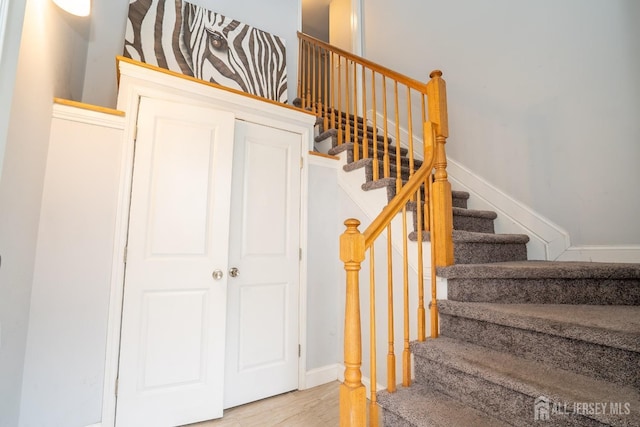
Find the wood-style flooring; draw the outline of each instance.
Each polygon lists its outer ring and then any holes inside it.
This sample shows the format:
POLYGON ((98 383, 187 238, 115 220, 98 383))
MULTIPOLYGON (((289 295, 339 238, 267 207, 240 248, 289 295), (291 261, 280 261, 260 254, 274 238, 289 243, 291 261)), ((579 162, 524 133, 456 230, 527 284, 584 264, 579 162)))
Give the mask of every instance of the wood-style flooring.
POLYGON ((190 425, 189 427, 267 427, 276 426, 299 427, 326 427, 339 425, 339 382, 333 382, 302 391, 294 391, 258 401, 225 410, 223 418, 190 425))

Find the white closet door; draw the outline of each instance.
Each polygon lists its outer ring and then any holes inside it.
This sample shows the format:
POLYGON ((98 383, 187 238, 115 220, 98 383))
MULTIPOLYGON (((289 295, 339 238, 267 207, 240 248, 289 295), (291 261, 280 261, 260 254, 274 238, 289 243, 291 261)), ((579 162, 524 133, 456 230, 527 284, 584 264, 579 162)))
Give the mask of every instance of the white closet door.
POLYGON ((223 405, 225 327, 226 315, 231 173, 234 130, 234 114, 213 109, 142 98, 140 107, 134 166, 125 280, 116 419, 117 426, 174 426, 221 417, 223 405), (213 276, 215 269, 224 274, 216 280, 213 276))
POLYGON ((299 134, 252 123, 237 121, 234 154, 231 231, 229 265, 238 269, 238 277, 229 277, 228 317, 224 407, 231 407, 298 388, 299 299, 300 189, 300 160, 301 138, 299 134))

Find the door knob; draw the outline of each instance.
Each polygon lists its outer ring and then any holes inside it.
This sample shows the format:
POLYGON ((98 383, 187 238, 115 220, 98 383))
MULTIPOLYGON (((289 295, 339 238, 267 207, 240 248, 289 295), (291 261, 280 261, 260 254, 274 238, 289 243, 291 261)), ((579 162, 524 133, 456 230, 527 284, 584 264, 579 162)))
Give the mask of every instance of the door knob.
POLYGON ((229 275, 234 278, 238 276, 239 275, 239 271, 238 268, 234 267, 229 270, 229 275))
POLYGON ((223 271, 219 270, 215 270, 212 274, 212 276, 214 280, 218 280, 222 279, 223 275, 223 271))

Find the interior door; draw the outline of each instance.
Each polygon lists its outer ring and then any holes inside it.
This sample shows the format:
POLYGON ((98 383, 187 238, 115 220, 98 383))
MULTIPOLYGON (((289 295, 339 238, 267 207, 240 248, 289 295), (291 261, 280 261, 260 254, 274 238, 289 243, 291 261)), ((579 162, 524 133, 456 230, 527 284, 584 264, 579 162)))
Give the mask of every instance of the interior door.
POLYGON ((140 105, 132 187, 125 279, 116 419, 117 426, 175 426, 221 417, 223 408, 224 361, 230 204, 230 189, 235 115, 212 109, 143 98, 140 105))
POLYGON ((231 231, 229 266, 238 270, 237 276, 228 278, 228 316, 224 408, 228 408, 298 388, 299 299, 300 197, 300 165, 301 135, 253 123, 237 121, 234 154, 231 231))

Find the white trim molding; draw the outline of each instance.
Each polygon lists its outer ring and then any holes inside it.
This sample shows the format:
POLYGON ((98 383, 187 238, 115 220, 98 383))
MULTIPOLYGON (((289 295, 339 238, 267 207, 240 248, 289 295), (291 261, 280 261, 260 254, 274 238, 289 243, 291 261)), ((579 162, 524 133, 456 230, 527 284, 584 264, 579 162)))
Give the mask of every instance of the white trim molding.
POLYGON ((640 263, 640 245, 622 245, 618 246, 596 245, 586 245, 584 246, 574 246, 570 247, 556 258, 557 261, 574 261, 597 262, 635 263, 640 263))
MULTIPOLYGON (((550 260, 558 259, 570 246, 570 237, 567 231, 527 206, 502 191, 474 173, 452 158, 448 157, 448 174, 454 189, 470 192, 469 209, 493 210, 499 215, 495 223, 496 233, 516 233, 529 235, 530 241, 527 245, 529 259, 550 260)), ((421 139, 416 138, 413 145, 416 158, 423 159, 423 143, 421 139)), ((403 147, 408 147, 408 133, 405 128, 399 127, 400 143, 403 147)), ((387 123, 388 130, 392 135, 396 135, 396 127, 394 122, 388 118, 387 123)), ((377 112, 377 123, 384 123, 384 117, 377 112)), ((373 111, 369 110, 368 117, 373 117, 373 111)))
POLYGON ((78 107, 53 103, 53 118, 61 119, 99 126, 104 127, 122 130, 125 128, 125 117, 86 109, 78 107))
POLYGON ((306 372, 306 388, 311 388, 328 383, 334 381, 338 381, 340 369, 344 370, 343 365, 339 364, 333 364, 329 365, 312 369, 306 372))

